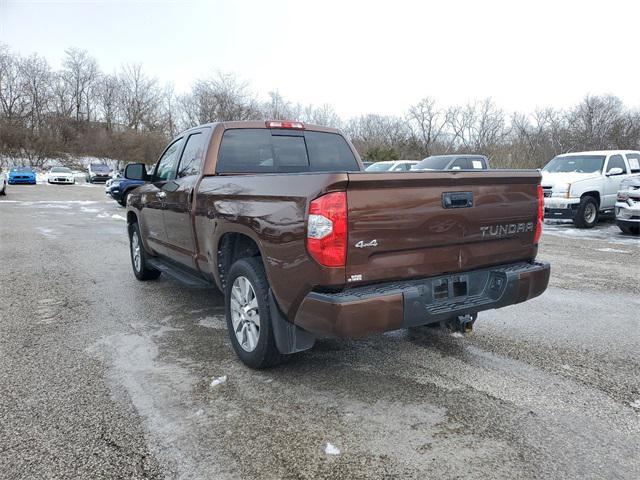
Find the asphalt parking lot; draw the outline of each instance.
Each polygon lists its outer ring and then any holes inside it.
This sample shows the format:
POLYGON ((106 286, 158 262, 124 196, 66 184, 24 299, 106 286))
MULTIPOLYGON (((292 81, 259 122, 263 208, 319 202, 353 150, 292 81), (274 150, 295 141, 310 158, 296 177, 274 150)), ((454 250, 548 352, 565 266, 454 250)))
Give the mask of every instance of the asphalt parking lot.
POLYGON ((0 205, 0 478, 177 478, 192 479, 349 478, 607 478, 640 479, 640 238, 623 236, 610 220, 587 232, 565 223, 546 224, 539 257, 552 263, 551 286, 545 294, 527 303, 480 314, 473 333, 464 337, 435 329, 404 330, 359 340, 323 340, 282 367, 264 371, 250 371, 237 360, 228 342, 220 293, 212 290, 191 290, 165 277, 144 284, 135 280, 130 267, 124 210, 105 196, 102 184, 71 186, 10 186, 0 205), (225 376, 227 381, 211 386, 212 379, 225 376))

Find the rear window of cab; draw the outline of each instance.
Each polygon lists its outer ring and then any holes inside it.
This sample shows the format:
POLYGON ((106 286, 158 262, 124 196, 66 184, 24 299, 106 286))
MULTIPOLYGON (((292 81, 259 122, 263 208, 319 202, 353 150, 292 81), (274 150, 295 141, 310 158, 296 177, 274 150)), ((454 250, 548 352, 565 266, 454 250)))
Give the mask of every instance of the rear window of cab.
POLYGON ((216 173, 278 173, 356 171, 360 169, 355 157, 348 144, 342 136, 334 133, 309 131, 298 131, 282 129, 230 129, 225 132, 221 142, 216 169, 216 173))

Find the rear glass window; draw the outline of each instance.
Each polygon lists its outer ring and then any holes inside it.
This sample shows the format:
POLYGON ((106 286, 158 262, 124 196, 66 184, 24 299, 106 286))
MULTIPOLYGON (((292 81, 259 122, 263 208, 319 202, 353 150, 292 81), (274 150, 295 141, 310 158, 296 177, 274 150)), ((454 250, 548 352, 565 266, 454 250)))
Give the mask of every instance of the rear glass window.
POLYGON ((278 173, 297 172, 358 171, 359 167, 354 155, 342 136, 330 133, 306 131, 302 132, 298 131, 287 132, 283 130, 272 131, 268 129, 234 129, 225 131, 220 148, 217 166, 217 173, 278 173))

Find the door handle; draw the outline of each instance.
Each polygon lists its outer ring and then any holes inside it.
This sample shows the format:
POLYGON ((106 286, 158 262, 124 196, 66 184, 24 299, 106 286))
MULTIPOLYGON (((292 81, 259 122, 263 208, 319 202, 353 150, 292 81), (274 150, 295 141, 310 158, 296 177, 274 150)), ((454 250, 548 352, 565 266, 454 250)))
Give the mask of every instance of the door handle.
POLYGON ((157 194, 158 197, 162 199, 164 199, 166 196, 167 195, 166 192, 162 191, 159 191, 157 194))
POLYGON ((444 192, 442 195, 442 205, 444 209, 453 208, 468 208, 473 207, 473 196, 472 192, 444 192))

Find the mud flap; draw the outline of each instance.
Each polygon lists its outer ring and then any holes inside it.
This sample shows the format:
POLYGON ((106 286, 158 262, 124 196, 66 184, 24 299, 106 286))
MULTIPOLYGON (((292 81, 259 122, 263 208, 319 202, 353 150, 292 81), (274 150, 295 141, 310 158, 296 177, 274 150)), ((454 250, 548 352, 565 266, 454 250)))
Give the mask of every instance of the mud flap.
POLYGON ((272 291, 269 289, 269 302, 271 318, 276 345, 281 354, 290 354, 306 350, 312 348, 315 342, 315 336, 290 322, 285 319, 275 301, 272 291))

